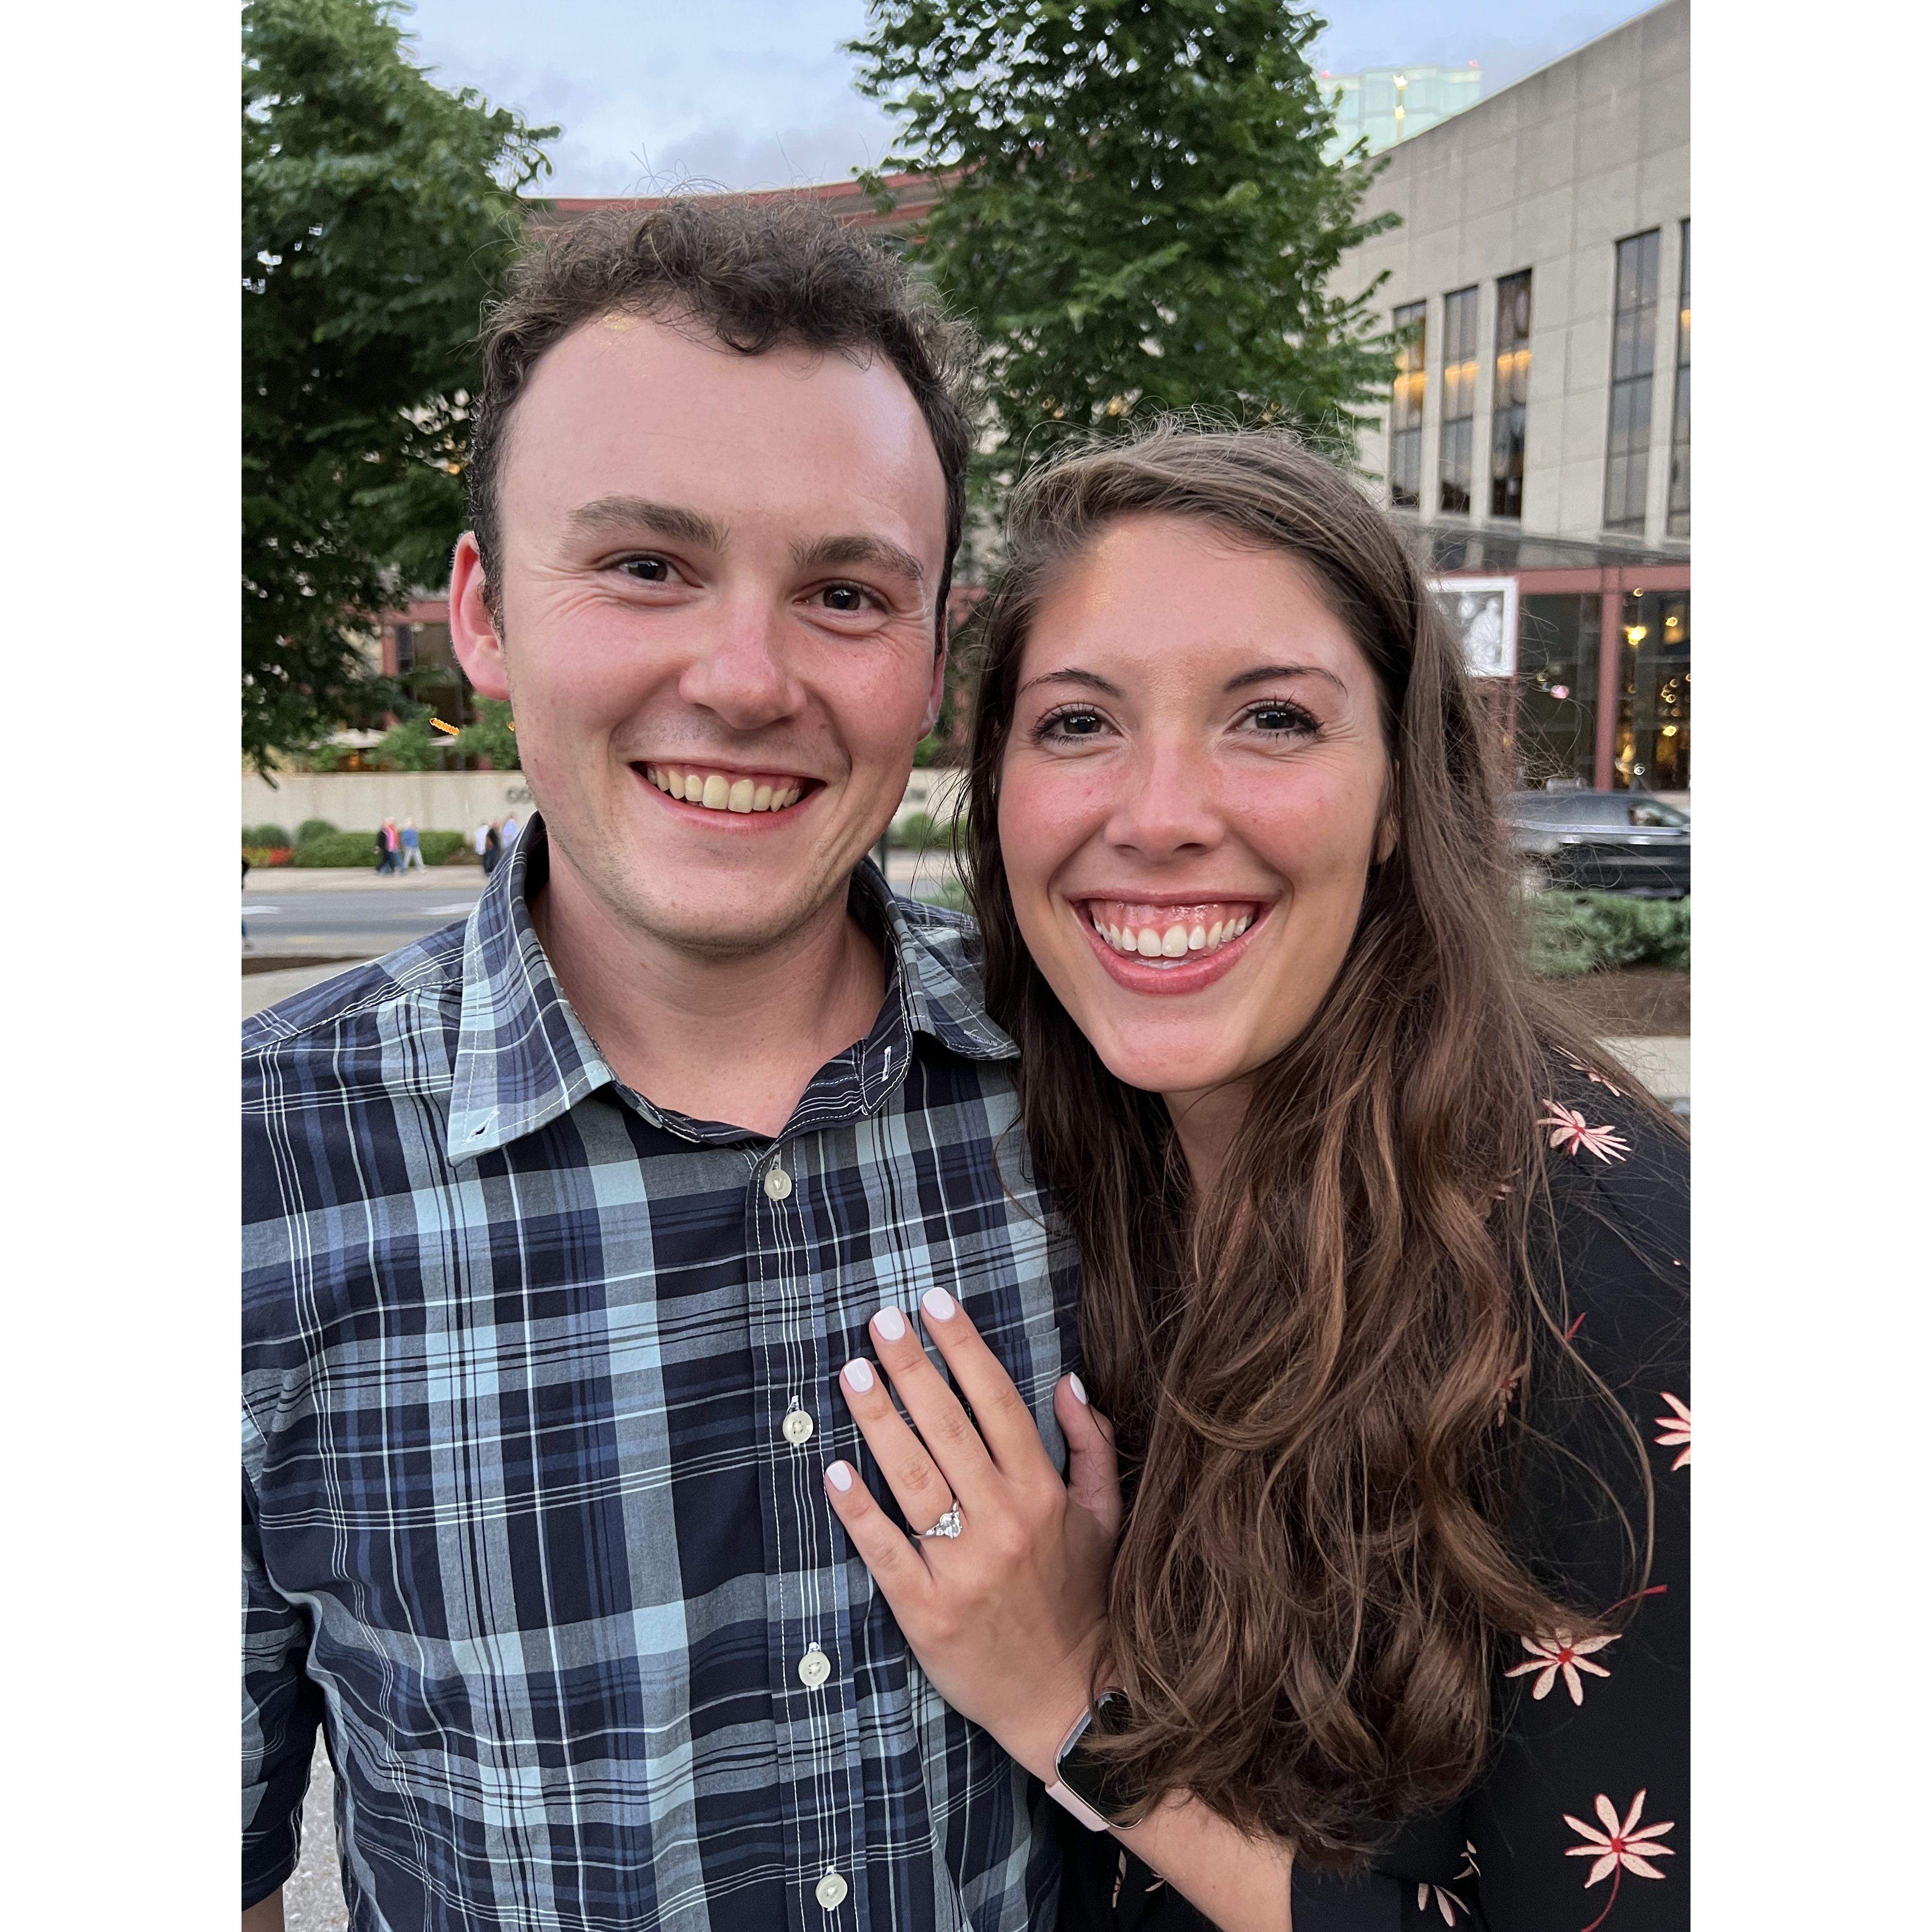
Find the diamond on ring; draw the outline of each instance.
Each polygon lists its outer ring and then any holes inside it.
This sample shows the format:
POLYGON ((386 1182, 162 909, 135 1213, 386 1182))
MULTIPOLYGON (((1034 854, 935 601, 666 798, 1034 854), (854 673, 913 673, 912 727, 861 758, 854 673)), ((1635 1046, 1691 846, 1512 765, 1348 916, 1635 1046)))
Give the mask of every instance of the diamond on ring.
POLYGON ((962 1533, 963 1519, 960 1505, 956 1499, 932 1526, 920 1533, 922 1539, 940 1538, 956 1540, 962 1533))

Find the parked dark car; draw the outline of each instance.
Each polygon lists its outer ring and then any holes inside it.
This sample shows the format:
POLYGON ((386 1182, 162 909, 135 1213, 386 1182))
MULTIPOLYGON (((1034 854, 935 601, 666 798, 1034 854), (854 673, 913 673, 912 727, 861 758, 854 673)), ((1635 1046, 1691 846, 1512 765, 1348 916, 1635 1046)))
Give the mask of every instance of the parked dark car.
POLYGON ((1690 834, 1688 814, 1644 793, 1562 790, 1511 793, 1505 799, 1503 816, 1514 846, 1540 886, 1558 890, 1618 892, 1636 896, 1676 898, 1688 895, 1690 884, 1690 834))

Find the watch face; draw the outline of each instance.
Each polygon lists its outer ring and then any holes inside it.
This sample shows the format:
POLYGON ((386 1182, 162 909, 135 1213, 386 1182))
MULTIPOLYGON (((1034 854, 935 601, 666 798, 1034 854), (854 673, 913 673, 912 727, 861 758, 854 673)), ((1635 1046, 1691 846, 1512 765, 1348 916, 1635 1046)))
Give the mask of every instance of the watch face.
POLYGON ((1093 1734, 1117 1735, 1126 1730, 1131 1708, 1124 1693, 1111 1690, 1095 1702, 1086 1731, 1060 1758, 1058 1768, 1060 1781, 1110 1822, 1120 1821, 1134 1806, 1136 1794, 1124 1784, 1112 1763, 1102 1762, 1086 1750, 1086 1738, 1093 1734))

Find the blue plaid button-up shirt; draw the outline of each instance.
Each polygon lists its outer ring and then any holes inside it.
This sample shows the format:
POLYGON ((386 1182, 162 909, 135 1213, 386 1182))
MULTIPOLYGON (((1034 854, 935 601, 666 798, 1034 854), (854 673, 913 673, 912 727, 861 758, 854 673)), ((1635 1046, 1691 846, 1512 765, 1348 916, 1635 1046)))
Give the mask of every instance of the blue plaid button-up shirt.
POLYGON ((862 867, 851 900, 885 956, 888 992, 872 1033, 820 1070, 778 1139, 667 1112, 620 1082, 573 1013, 531 928, 526 903, 546 863, 542 827, 531 824, 466 922, 255 1017, 244 1034, 244 1905, 286 1878, 318 1722, 335 1763, 343 1878, 357 1932, 466 1928, 1016 1932, 1049 1914, 1058 1876, 1037 1786, 928 1685, 824 1499, 822 1468, 842 1455, 882 1486, 834 1387, 874 1309, 940 1283, 964 1303, 1064 1460, 1050 1396, 1072 1346, 1072 1256, 1047 1224, 1016 1127, 1010 1042, 985 1016, 959 920, 893 898, 862 867))

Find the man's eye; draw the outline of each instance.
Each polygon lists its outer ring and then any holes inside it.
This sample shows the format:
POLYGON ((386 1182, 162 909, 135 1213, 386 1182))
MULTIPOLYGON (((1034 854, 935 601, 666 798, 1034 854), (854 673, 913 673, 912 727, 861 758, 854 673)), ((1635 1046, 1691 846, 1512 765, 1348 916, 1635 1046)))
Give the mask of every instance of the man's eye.
POLYGON ((638 580, 652 584, 668 583, 672 568, 665 558, 653 555, 625 559, 618 567, 638 580))
POLYGON ((856 586, 848 584, 828 586, 819 593, 824 608, 842 614, 859 614, 866 608, 866 594, 856 586))

